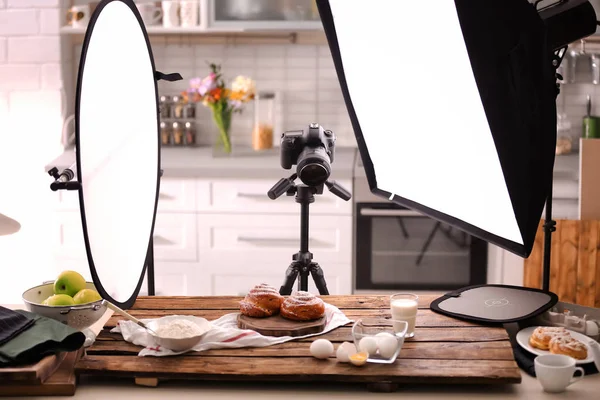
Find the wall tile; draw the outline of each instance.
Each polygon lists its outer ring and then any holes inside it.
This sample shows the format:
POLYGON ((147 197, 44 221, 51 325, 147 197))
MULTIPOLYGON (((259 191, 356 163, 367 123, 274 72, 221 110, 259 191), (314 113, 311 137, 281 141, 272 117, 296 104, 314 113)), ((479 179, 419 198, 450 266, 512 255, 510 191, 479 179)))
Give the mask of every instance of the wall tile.
POLYGON ((57 35, 59 32, 60 24, 59 13, 58 9, 45 9, 40 11, 40 33, 44 34, 57 35))
POLYGON ((46 64, 42 65, 41 70, 41 85, 42 89, 60 89, 63 85, 62 86, 61 69, 61 65, 57 63, 55 64, 46 64))
POLYGON ((40 66, 36 65, 0 65, 0 77, 5 77, 0 80, 0 90, 26 90, 39 89, 40 85, 40 66))
POLYGON ((4 63, 6 61, 7 57, 7 42, 6 38, 0 38, 0 63, 4 63))
POLYGON ((8 9, 0 11, 0 35, 14 36, 21 35, 30 35, 39 33, 38 19, 36 10, 13 10, 8 9))
POLYGON ((35 7, 40 8, 59 7, 59 0, 7 0, 7 6, 10 8, 24 8, 35 7))
POLYGON ((59 36, 52 36, 48 37, 12 37, 8 39, 8 61, 18 63, 31 63, 54 62, 60 62, 60 40, 59 36))

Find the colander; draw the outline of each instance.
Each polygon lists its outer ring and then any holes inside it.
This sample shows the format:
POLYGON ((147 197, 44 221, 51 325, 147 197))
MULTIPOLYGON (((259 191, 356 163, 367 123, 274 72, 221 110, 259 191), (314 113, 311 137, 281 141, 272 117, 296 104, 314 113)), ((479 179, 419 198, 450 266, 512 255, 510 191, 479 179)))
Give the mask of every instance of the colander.
MULTIPOLYGON (((22 296, 23 302, 25 303, 27 310, 36 314, 57 320, 77 330, 82 330, 91 326, 103 316, 106 311, 106 306, 102 304, 102 300, 77 306, 49 306, 41 304, 44 300, 54 294, 53 287, 53 282, 45 282, 41 285, 33 287, 25 291, 22 296)), ((96 290, 95 285, 91 282, 86 282, 86 288, 96 290)))

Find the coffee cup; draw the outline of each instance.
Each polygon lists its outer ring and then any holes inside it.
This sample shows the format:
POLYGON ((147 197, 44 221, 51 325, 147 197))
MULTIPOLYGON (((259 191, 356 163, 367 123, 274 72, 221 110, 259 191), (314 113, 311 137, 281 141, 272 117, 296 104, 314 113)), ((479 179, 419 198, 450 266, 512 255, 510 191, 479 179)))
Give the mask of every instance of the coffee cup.
POLYGON ((90 20, 90 15, 91 13, 90 8, 90 4, 84 5, 73 6, 68 9, 66 17, 67 24, 75 28, 82 28, 87 26, 90 20))
POLYGON ((565 391, 568 386, 584 378, 584 369, 576 366, 573 358, 565 355, 549 354, 537 356, 534 361, 536 377, 545 391, 551 393, 559 393, 565 391), (577 377, 573 376, 576 371, 580 371, 581 375, 577 377))
POLYGON ((148 26, 156 25, 162 17, 163 13, 162 8, 152 3, 140 3, 135 5, 136 6, 145 25, 148 26))

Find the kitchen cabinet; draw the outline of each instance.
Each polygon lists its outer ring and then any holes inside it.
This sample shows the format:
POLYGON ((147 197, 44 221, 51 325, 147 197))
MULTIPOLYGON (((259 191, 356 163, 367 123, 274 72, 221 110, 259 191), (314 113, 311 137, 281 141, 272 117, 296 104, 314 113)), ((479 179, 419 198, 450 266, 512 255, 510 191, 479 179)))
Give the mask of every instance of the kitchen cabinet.
POLYGON ((254 29, 258 30, 281 29, 289 30, 320 29, 321 24, 315 0, 210 0, 204 3, 206 12, 208 16, 207 27, 224 29, 229 28, 245 30, 254 29))
MULTIPOLYGON (((161 180, 154 233, 155 287, 157 295, 243 295, 255 285, 265 282, 278 287, 283 284, 286 271, 300 245, 300 206, 292 196, 283 196, 275 200, 269 199, 266 194, 275 181, 264 179, 163 178, 161 180)), ((315 202, 310 205, 310 249, 323 269, 330 294, 351 294, 352 270, 352 202, 344 202, 326 190, 323 194, 315 196, 315 202)), ((85 273, 88 269, 77 192, 59 191, 55 195, 53 236, 56 270, 75 269, 85 273)), ((345 188, 352 188, 351 180, 339 180, 345 188)), ((309 290, 317 294, 314 282, 309 277, 309 290)), ((145 279, 140 295, 148 294, 145 279)))

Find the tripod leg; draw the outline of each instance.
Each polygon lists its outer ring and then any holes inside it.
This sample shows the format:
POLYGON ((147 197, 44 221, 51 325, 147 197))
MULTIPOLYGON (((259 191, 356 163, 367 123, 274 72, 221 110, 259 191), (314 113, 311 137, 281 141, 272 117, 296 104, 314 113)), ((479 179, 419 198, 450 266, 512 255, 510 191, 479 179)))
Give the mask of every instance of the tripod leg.
POLYGON ((280 295, 290 295, 292 290, 293 285, 297 277, 298 273, 298 266, 296 262, 292 262, 286 271, 285 276, 284 284, 280 289, 280 295))
POLYGON ((308 279, 309 271, 308 269, 304 267, 300 267, 300 278, 298 284, 298 290, 301 291, 308 291, 308 279))
POLYGON ((315 262, 311 262, 309 269, 319 293, 322 295, 329 295, 323 272, 319 264, 315 262))

